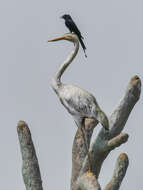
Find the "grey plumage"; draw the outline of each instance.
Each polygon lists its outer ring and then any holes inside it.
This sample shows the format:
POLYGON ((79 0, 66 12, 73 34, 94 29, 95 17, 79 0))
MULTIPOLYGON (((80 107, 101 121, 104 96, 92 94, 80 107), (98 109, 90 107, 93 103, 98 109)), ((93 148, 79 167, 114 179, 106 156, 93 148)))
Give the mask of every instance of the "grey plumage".
MULTIPOLYGON (((73 85, 63 84, 61 81, 61 77, 64 72, 66 69, 70 64, 77 54, 79 48, 79 44, 78 37, 74 34, 70 33, 64 35, 60 37, 58 37, 50 41, 66 40, 70 41, 74 43, 74 49, 68 57, 60 67, 59 69, 52 78, 52 87, 58 96, 61 102, 67 110, 73 117, 76 123, 79 128, 84 128, 84 122, 85 118, 93 118, 100 122, 105 129, 107 130, 109 129, 109 125, 107 116, 105 114, 101 109, 98 104, 94 96, 85 90, 73 85)), ((84 136, 84 140, 85 142, 85 138, 84 136)), ((86 143, 86 147, 87 149, 87 145, 86 143)))

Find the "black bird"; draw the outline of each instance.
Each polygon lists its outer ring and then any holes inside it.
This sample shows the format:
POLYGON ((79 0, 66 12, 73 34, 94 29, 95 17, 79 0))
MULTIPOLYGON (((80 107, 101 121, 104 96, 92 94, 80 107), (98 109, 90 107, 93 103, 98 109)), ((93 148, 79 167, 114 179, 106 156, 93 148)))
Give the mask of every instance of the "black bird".
POLYGON ((85 55, 85 57, 87 57, 86 52, 85 53, 86 48, 83 42, 83 38, 84 39, 81 34, 81 33, 73 20, 70 15, 66 14, 61 17, 62 18, 65 20, 65 24, 70 31, 72 34, 72 32, 76 34, 78 37, 81 45, 84 51, 85 55))

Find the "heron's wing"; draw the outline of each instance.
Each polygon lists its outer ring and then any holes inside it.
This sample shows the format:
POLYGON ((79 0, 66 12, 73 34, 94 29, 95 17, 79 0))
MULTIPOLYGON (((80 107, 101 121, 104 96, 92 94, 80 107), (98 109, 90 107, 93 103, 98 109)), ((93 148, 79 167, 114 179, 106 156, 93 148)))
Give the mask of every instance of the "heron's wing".
POLYGON ((81 91, 78 89, 78 93, 77 91, 75 92, 72 91, 71 93, 69 92, 65 94, 67 95, 65 95, 63 100, 62 98, 62 103, 71 114, 76 115, 76 114, 78 115, 87 116, 91 116, 93 112, 95 109, 95 105, 96 105, 94 101, 94 97, 92 95, 88 94, 85 93, 87 92, 81 91))

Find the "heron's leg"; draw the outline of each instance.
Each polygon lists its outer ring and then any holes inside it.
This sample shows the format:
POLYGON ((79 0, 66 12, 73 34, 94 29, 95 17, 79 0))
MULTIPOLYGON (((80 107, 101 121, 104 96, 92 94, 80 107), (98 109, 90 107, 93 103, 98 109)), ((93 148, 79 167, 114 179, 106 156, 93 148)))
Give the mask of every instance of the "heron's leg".
POLYGON ((82 121, 82 126, 80 126, 80 129, 82 133, 83 139, 85 146, 88 158, 89 171, 91 171, 91 162, 89 150, 88 144, 86 139, 85 130, 85 117, 82 121))

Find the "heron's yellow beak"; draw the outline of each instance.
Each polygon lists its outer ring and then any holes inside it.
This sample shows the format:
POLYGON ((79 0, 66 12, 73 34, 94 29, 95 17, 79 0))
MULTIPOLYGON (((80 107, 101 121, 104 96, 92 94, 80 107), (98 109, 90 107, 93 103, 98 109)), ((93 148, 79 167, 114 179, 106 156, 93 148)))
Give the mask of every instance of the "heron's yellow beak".
POLYGON ((52 42, 61 40, 65 40, 66 38, 64 34, 63 36, 57 37, 51 40, 48 40, 48 42, 52 42))

